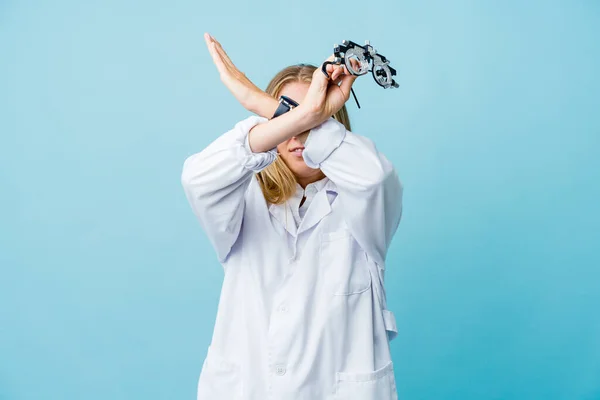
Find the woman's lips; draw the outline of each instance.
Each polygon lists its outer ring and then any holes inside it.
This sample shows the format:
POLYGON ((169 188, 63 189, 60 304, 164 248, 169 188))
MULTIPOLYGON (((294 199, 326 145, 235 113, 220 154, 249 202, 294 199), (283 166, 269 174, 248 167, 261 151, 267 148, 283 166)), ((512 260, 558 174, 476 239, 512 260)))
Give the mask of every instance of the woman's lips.
POLYGON ((302 158, 302 153, 304 149, 303 148, 299 148, 290 152, 296 157, 301 158, 302 158))

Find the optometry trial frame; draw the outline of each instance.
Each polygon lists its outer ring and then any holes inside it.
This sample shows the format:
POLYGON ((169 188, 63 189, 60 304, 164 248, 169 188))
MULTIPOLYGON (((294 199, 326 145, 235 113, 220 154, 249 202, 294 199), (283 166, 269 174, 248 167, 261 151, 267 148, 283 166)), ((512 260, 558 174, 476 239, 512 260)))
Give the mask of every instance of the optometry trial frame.
MULTIPOLYGON (((390 88, 398 88, 399 84, 392 77, 396 75, 396 70, 389 65, 389 60, 384 56, 378 53, 370 44, 369 40, 366 40, 364 47, 354 42, 346 40, 342 40, 342 45, 334 44, 334 60, 324 62, 321 69, 324 74, 329 78, 326 68, 328 64, 339 65, 344 64, 349 72, 353 75, 364 75, 371 71, 373 77, 377 84, 385 89, 390 88), (354 67, 351 62, 353 59, 358 61, 358 68, 354 67)), ((351 91, 359 109, 360 105, 352 87, 351 91)))
MULTIPOLYGON (((385 89, 390 88, 399 88, 398 84, 393 78, 396 74, 396 70, 389 65, 389 60, 370 45, 369 40, 366 40, 364 46, 359 45, 353 41, 343 40, 341 45, 334 44, 334 60, 323 62, 321 69, 327 78, 330 78, 325 67, 330 64, 337 65, 344 64, 350 73, 357 76, 364 75, 371 71, 373 77, 377 84, 385 89), (358 63, 357 69, 353 66, 351 60, 355 59, 358 63)), ((279 116, 298 106, 297 102, 290 98, 282 95, 279 99, 279 104, 277 109, 272 118, 279 116)), ((351 88, 352 94, 359 109, 360 105, 358 101, 353 88, 351 88)))

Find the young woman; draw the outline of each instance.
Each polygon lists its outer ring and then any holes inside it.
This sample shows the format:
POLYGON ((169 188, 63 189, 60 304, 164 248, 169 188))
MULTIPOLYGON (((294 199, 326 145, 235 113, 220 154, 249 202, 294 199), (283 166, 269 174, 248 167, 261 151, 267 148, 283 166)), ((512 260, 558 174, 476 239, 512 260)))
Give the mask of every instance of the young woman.
POLYGON ((397 332, 393 315, 386 307, 384 284, 385 255, 400 220, 402 188, 394 167, 369 139, 351 132, 345 105, 356 76, 350 75, 344 66, 327 65, 328 77, 318 68, 304 64, 288 67, 278 73, 263 92, 235 67, 218 41, 205 33, 206 43, 223 82, 244 107, 255 114, 237 123, 200 152, 187 158, 183 165, 182 182, 189 203, 215 249, 225 273, 214 331, 198 382, 198 400, 326 400, 384 400, 397 399, 389 342, 397 332), (273 119, 280 94, 297 101, 300 105, 273 119))

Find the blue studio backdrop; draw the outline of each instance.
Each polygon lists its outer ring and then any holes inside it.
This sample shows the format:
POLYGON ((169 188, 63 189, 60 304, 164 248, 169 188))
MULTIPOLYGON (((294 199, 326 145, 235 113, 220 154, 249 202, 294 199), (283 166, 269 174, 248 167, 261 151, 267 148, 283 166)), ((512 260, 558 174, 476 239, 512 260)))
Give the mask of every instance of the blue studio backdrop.
POLYGON ((239 105, 221 82, 202 38, 205 31, 214 35, 242 71, 262 89, 279 69, 298 62, 322 63, 341 39, 372 43, 398 71, 399 89, 383 90, 367 75, 354 83, 362 108, 347 102, 354 132, 370 137, 395 165, 404 185, 404 215, 388 256, 386 279, 389 306, 396 316, 400 334, 391 344, 400 399, 513 399, 600 400, 600 259, 599 255, 600 137, 600 3, 596 1, 473 1, 291 2, 107 1, 99 2, 2 0, 0 12, 0 400, 52 399, 67 400, 193 399, 202 362, 211 337, 223 272, 214 252, 187 203, 179 180, 183 161, 250 114, 239 105))

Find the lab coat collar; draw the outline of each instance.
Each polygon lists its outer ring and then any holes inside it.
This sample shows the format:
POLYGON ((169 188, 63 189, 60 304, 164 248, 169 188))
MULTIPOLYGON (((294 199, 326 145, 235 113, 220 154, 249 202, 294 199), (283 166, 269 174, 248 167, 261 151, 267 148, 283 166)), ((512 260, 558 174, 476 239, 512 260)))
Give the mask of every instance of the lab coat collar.
POLYGON ((331 212, 331 206, 327 192, 331 191, 337 194, 337 188, 332 180, 324 179, 324 184, 315 185, 319 190, 315 195, 298 228, 297 229, 288 202, 281 204, 272 204, 268 207, 270 212, 294 238, 301 233, 309 229, 321 221, 327 215, 331 212))

